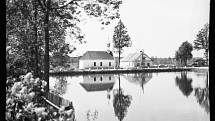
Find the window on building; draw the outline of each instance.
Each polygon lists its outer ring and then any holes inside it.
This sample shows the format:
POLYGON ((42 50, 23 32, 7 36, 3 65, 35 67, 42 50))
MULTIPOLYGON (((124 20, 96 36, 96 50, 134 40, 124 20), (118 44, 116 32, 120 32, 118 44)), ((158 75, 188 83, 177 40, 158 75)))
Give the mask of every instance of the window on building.
POLYGON ((94 66, 96 66, 96 62, 94 62, 94 66))
POLYGON ((109 66, 111 66, 111 62, 109 62, 109 66))
POLYGON ((96 77, 94 77, 94 81, 96 81, 96 77))
POLYGON ((100 62, 100 66, 102 66, 102 62, 100 62))
POLYGON ((111 80, 111 76, 109 76, 109 80, 111 80))
POLYGON ((102 81, 102 77, 100 77, 101 82, 102 81))

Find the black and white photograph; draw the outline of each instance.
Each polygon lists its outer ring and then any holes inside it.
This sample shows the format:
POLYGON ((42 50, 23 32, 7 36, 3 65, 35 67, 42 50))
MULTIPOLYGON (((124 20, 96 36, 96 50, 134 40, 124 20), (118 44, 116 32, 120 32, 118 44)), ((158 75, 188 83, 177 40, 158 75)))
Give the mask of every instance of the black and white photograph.
POLYGON ((209 43, 211 30, 210 19, 210 0, 6 0, 6 78, 6 101, 5 120, 8 121, 210 121, 209 76, 209 43))

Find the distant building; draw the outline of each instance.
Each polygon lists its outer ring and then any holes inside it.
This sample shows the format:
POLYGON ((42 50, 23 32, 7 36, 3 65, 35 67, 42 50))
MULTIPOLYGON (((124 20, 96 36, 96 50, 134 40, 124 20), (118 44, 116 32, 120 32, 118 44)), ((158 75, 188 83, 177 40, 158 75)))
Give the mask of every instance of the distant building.
POLYGON ((152 61, 148 55, 144 53, 138 52, 134 53, 132 53, 123 58, 120 62, 120 67, 125 68, 142 67, 140 66, 148 67, 152 65, 152 61))
POLYGON ((202 58, 198 58, 200 59, 195 59, 193 65, 194 66, 206 66, 207 64, 207 60, 202 58))
POLYGON ((114 68, 115 64, 114 57, 112 55, 105 51, 86 51, 88 52, 84 53, 82 57, 80 58, 79 63, 79 69, 99 69, 114 68))

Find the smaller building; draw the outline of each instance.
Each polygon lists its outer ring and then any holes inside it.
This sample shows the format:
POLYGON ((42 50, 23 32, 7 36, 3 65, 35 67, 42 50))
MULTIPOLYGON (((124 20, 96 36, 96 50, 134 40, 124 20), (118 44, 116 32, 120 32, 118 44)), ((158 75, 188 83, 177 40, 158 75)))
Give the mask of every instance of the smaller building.
POLYGON ((207 60, 202 58, 198 59, 196 59, 192 65, 195 66, 207 66, 207 60))
POLYGON ((79 63, 79 69, 101 69, 114 68, 115 64, 114 57, 112 55, 105 51, 87 51, 87 52, 83 54, 84 55, 80 58, 79 63))
POLYGON ((141 67, 147 67, 152 66, 152 61, 150 57, 146 54, 141 52, 135 52, 137 53, 132 53, 123 58, 120 63, 120 67, 124 68, 128 68, 141 67))

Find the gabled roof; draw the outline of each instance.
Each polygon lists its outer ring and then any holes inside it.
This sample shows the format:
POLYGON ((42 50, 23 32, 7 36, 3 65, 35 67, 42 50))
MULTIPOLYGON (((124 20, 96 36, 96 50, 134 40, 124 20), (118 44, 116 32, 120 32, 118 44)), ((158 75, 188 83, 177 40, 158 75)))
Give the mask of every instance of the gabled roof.
MULTIPOLYGON (((141 59, 142 56, 140 52, 138 53, 137 51, 136 53, 132 53, 128 55, 121 60, 123 62, 133 62, 141 59)), ((151 60, 148 55, 147 56, 144 52, 143 57, 145 57, 146 60, 151 60)))
POLYGON ((207 60, 203 58, 197 58, 199 59, 194 59, 194 62, 205 61, 207 60))
POLYGON ((112 56, 108 53, 105 51, 87 51, 87 52, 83 54, 83 56, 79 59, 82 60, 114 60, 113 56, 112 56))

